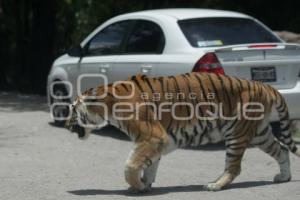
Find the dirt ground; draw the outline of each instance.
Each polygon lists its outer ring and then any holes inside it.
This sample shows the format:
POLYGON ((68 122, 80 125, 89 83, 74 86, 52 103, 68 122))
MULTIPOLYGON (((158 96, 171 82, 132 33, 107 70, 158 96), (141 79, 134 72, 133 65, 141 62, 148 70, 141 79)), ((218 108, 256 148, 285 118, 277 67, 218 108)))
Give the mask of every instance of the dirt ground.
POLYGON ((203 190, 203 185, 215 179, 223 171, 225 151, 222 145, 211 145, 195 149, 182 149, 163 157, 158 172, 158 176, 151 193, 140 195, 130 195, 126 190, 128 186, 124 180, 123 169, 127 155, 132 147, 132 143, 122 133, 111 127, 106 128, 93 134, 87 141, 78 140, 76 135, 70 133, 63 128, 53 126, 44 97, 34 96, 24 96, 1 93, 0 101, 0 200, 31 200, 36 199, 40 200, 89 199, 166 199, 204 199, 225 200, 240 199, 247 200, 270 199, 291 200, 300 199, 300 159, 293 155, 290 156, 293 177, 291 182, 280 184, 272 184, 272 178, 279 170, 275 161, 267 155, 255 148, 248 149, 243 160, 241 175, 237 178, 231 186, 220 192, 208 192, 203 190))

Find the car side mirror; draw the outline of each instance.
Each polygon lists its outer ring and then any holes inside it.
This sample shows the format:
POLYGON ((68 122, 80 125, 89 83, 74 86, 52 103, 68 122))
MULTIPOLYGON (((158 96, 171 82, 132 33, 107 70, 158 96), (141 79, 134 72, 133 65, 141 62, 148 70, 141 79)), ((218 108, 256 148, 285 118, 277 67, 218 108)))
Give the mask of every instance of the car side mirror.
POLYGON ((81 46, 79 45, 77 45, 73 47, 66 53, 70 56, 73 57, 82 57, 83 55, 83 50, 81 46))

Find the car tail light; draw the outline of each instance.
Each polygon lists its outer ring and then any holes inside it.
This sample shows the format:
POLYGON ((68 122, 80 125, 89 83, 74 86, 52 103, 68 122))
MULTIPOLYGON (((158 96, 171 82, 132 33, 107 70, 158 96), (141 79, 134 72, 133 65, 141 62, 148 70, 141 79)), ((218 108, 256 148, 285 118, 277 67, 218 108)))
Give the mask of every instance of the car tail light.
POLYGON ((206 54, 198 60, 193 69, 193 72, 203 72, 219 74, 225 75, 224 70, 217 57, 215 53, 208 53, 206 54))
POLYGON ((256 45, 251 45, 247 47, 249 48, 275 48, 279 45, 273 44, 258 44, 256 45))

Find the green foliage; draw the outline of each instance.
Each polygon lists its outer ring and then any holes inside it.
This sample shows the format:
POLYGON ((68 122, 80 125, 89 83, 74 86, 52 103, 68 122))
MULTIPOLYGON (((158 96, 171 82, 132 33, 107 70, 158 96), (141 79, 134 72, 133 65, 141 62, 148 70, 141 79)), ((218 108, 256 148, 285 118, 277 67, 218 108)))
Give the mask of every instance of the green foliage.
POLYGON ((0 0, 0 42, 0 56, 1 60, 0 69, 0 89, 15 89, 26 92, 32 92, 45 93, 46 76, 54 58, 64 53, 72 46, 79 43, 94 29, 108 19, 112 17, 120 14, 142 10, 165 8, 206 8, 232 10, 243 12, 253 16, 262 21, 275 30, 288 30, 296 32, 300 32, 300 13, 298 10, 300 7, 300 1, 286 0, 282 2, 267 0, 253 0, 249 1, 243 0, 189 0, 185 1, 181 0, 0 0))

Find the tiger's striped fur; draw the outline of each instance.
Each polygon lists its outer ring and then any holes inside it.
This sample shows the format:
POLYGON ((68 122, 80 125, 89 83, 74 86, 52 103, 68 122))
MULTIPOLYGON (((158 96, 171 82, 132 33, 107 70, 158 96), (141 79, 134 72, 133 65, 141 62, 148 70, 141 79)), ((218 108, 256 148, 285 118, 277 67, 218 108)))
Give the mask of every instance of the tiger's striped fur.
MULTIPOLYGON (((142 75, 135 76, 128 80, 130 84, 121 83, 116 85, 100 86, 85 93, 74 102, 74 118, 81 117, 86 122, 93 124, 100 123, 104 120, 122 130, 135 142, 135 146, 127 161, 125 171, 125 179, 136 191, 144 191, 150 188, 155 179, 156 171, 160 157, 178 148, 191 145, 196 146, 203 144, 225 140, 226 152, 226 161, 224 173, 214 182, 206 186, 207 190, 219 190, 233 181, 239 174, 241 170, 241 161, 246 148, 250 145, 255 145, 276 159, 280 167, 280 174, 275 176, 274 181, 278 183, 291 180, 289 157, 287 148, 300 157, 300 152, 297 148, 290 134, 290 123, 288 109, 284 99, 279 92, 270 86, 259 82, 245 80, 234 77, 203 73, 190 73, 175 76, 152 78, 142 75), (170 110, 162 113, 160 118, 156 119, 156 113, 154 107, 166 104, 165 109, 181 102, 187 102, 191 105, 195 105, 200 102, 211 102, 221 106, 223 115, 231 119, 218 118, 209 120, 199 120, 194 116, 186 120, 175 119, 170 110), (239 119, 233 119, 243 108, 249 102, 261 103, 264 107, 263 113, 264 117, 258 120, 249 120, 243 116, 239 119), (116 120, 113 116, 114 105, 121 102, 131 104, 139 103, 145 105, 137 108, 138 112, 130 113, 118 113, 123 117, 133 116, 134 119, 122 120, 116 120), (274 107, 278 111, 280 122, 281 134, 278 141, 273 135, 269 122, 269 117, 274 107), (103 109, 93 105, 82 105, 91 102, 103 102, 109 109, 105 117, 103 109), (186 95, 175 99, 166 98, 166 93, 175 95, 180 93, 186 95), (105 90, 105 86, 107 90, 107 96, 102 99, 88 99, 85 97, 96 97, 102 95, 105 90), (120 96, 128 96, 134 89, 133 96, 128 99, 122 99, 116 98, 116 94, 120 96), (160 100, 154 101, 154 94, 160 94, 160 100), (187 98, 190 93, 195 94, 193 98, 187 98), (207 94, 214 94, 214 98, 209 98, 207 94), (143 94, 148 94, 148 98, 142 98, 143 94)), ((188 117, 193 110, 185 104, 177 106, 172 112, 181 117, 188 117)), ((200 117, 208 117, 210 112, 214 112, 214 108, 211 104, 200 107, 197 111, 200 117)), ((260 113, 254 112, 249 112, 250 117, 257 117, 260 113)), ((71 123, 69 127, 75 125, 71 123)))

